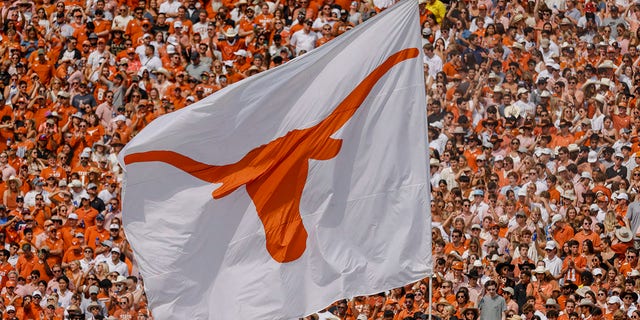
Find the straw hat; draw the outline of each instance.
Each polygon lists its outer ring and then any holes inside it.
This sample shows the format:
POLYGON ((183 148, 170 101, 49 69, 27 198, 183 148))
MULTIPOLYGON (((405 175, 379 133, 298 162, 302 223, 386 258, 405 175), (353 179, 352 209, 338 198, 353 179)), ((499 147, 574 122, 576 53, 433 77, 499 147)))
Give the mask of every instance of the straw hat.
POLYGON ((22 185, 22 183, 21 179, 17 178, 17 177, 13 175, 6 181, 9 182, 14 181, 16 182, 18 187, 21 187, 22 185))
POLYGON ((632 240, 633 239, 633 235, 630 229, 626 227, 620 227, 615 230, 615 236, 622 242, 628 242, 632 240))
POLYGON ((237 36, 238 32, 234 28, 230 27, 224 31, 224 35, 229 38, 233 38, 237 36))

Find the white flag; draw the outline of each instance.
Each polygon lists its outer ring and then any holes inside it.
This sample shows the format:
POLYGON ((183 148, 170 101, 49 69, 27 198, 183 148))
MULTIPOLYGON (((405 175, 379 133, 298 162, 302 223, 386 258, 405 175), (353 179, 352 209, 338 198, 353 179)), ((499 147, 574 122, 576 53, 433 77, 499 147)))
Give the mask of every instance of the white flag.
POLYGON ((362 294, 372 294, 422 279, 432 273, 425 97, 417 1, 405 0, 338 38, 282 66, 241 81, 189 107, 154 120, 121 151, 121 163, 125 164, 124 221, 126 233, 136 256, 154 316, 158 319, 289 319, 313 313, 339 299, 362 294))

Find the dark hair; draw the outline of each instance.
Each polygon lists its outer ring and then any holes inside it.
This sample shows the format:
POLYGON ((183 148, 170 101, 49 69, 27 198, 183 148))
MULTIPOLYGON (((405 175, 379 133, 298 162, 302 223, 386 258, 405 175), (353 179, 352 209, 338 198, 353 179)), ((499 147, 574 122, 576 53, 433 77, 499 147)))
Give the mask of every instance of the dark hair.
POLYGON ((484 287, 487 288, 491 286, 496 286, 497 288, 497 282, 494 280, 489 280, 485 283, 484 287))
POLYGON ((107 279, 104 279, 100 281, 98 285, 99 285, 100 288, 107 288, 107 289, 112 287, 112 285, 113 285, 111 281, 107 279))

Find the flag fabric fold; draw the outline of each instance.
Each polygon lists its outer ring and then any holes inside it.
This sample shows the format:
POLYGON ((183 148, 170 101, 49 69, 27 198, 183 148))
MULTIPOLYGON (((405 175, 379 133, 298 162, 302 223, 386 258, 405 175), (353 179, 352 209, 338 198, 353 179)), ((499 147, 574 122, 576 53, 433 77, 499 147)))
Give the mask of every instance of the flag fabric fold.
POLYGON ((154 120, 119 153, 125 172, 123 203, 125 229, 144 279, 150 304, 156 319, 290 319, 310 314, 343 297, 379 292, 424 278, 432 273, 426 113, 417 2, 405 0, 338 38, 278 68, 264 72, 222 90, 189 107, 154 120))

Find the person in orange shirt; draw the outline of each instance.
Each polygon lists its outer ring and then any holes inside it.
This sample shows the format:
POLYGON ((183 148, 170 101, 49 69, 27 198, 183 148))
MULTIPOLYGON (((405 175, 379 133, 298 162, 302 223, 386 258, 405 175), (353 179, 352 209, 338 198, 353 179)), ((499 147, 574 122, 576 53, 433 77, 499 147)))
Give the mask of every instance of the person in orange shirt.
POLYGON ((632 247, 626 249, 625 256, 625 260, 622 261, 624 261, 621 265, 619 269, 620 274, 625 275, 623 276, 628 276, 633 269, 637 269, 639 260, 638 257, 638 250, 632 247))
POLYGON ((453 251, 455 251, 461 256, 467 248, 466 247, 463 240, 463 235, 462 231, 458 229, 454 229, 452 232, 451 239, 452 237, 452 242, 446 244, 444 250, 447 255, 453 251))
POLYGON ((37 49, 37 57, 32 64, 30 64, 28 73, 27 74, 31 77, 34 73, 38 75, 39 79, 35 80, 47 85, 50 81, 54 74, 55 70, 52 62, 47 59, 44 49, 37 49))
POLYGON ((30 208, 31 213, 34 217, 38 225, 44 225, 44 223, 47 219, 51 218, 51 208, 47 205, 45 203, 44 199, 44 195, 38 193, 35 197, 35 206, 30 208))
POLYGON ((415 295, 412 293, 408 293, 405 295, 405 299, 404 304, 400 312, 399 312, 395 315, 394 320, 402 320, 408 317, 413 317, 414 314, 419 311, 417 307, 414 305, 415 299, 415 295))
POLYGON ((78 232, 74 238, 72 245, 67 248, 63 257, 61 265, 64 269, 71 267, 71 263, 81 260, 84 258, 83 248, 80 243, 83 238, 82 233, 78 232))
POLYGON ((78 220, 78 216, 75 212, 69 214, 66 221, 65 225, 61 227, 59 231, 61 234, 65 249, 69 248, 73 245, 74 239, 76 242, 76 235, 80 233, 84 232, 85 229, 81 227, 78 223, 79 219, 78 220))
POLYGON ((594 233, 591 228, 593 221, 590 216, 586 216, 583 221, 582 230, 574 235, 574 239, 578 241, 580 248, 580 252, 582 252, 583 242, 588 239, 592 241, 594 249, 597 251, 599 251, 601 247, 601 240, 598 234, 594 233))
POLYGON ((8 274, 12 269, 13 271, 13 267, 8 261, 9 256, 10 258, 10 254, 9 250, 3 249, 1 250, 0 251, 0 288, 4 288, 5 287, 8 280, 8 274))
POLYGON ((564 243, 572 239, 574 235, 573 228, 567 224, 564 218, 561 214, 556 214, 552 216, 551 224, 552 232, 554 240, 557 242, 559 247, 563 247, 564 243))
POLYGON ((41 175, 46 181, 53 177, 55 180, 64 179, 66 178, 66 174, 65 170, 61 167, 57 161, 57 156, 52 152, 47 158, 47 164, 48 166, 41 171, 41 175))
POLYGON ((570 320, 569 315, 575 311, 576 303, 573 299, 570 299, 569 295, 572 295, 578 287, 574 284, 570 283, 565 283, 562 288, 562 295, 557 299, 560 306, 564 311, 563 314, 558 317, 558 320, 570 320))
POLYGON ((134 45, 137 45, 137 41, 144 33, 142 26, 144 7, 138 7, 134 9, 134 18, 128 22, 125 30, 125 34, 132 40, 134 45))
POLYGON ((132 319, 136 317, 137 315, 130 301, 128 296, 122 296, 118 298, 118 309, 112 314, 118 319, 132 319))
MULTIPOLYGON (((19 254, 18 260, 15 267, 19 275, 26 279, 31 273, 34 268, 38 258, 33 254, 32 247, 30 244, 26 243, 22 245, 22 250, 19 254)), ((7 283, 7 287, 10 285, 7 283)))
POLYGON ((81 226, 91 226, 94 224, 96 216, 100 213, 92 207, 91 208, 91 203, 88 195, 83 195, 81 199, 81 205, 78 209, 74 210, 78 217, 81 226))
POLYGON ((85 233, 87 245, 96 251, 96 255, 97 254, 102 252, 98 252, 99 244, 106 240, 109 240, 110 236, 109 230, 105 229, 105 218, 103 214, 98 214, 95 218, 95 225, 87 227, 85 233))
MULTIPOLYGON (((12 280, 8 282, 6 287, 6 292, 2 295, 3 297, 4 304, 6 307, 5 311, 9 317, 10 317, 15 318, 16 312, 16 306, 22 305, 22 298, 15 293, 16 282, 12 280)), ((12 319, 8 318, 6 319, 12 319)))
POLYGON ((104 39, 105 41, 108 40, 111 29, 111 21, 104 18, 105 14, 103 9, 96 9, 94 15, 93 23, 95 27, 94 31, 98 37, 104 39))
POLYGON ((180 6, 178 9, 176 18, 170 26, 169 30, 169 34, 174 34, 180 39, 182 35, 193 35, 193 22, 187 17, 186 12, 186 7, 180 6), (181 30, 175 30, 177 24, 181 26, 181 30))
POLYGON ((620 193, 615 197, 616 203, 615 208, 614 210, 619 221, 620 222, 624 225, 623 219, 626 215, 628 208, 629 202, 629 198, 627 194, 625 193, 620 193))
POLYGON ((255 21, 257 24, 261 25, 266 32, 271 32, 275 20, 273 15, 269 11, 269 6, 266 2, 261 5, 261 12, 260 14, 256 16, 255 21))
POLYGON ((241 16, 237 23, 238 27, 238 35, 241 37, 246 37, 253 34, 254 30, 255 22, 255 15, 254 17, 255 12, 253 7, 249 7, 245 9, 245 14, 241 16))
POLYGON ((570 240, 566 243, 568 243, 570 250, 570 255, 564 259, 561 271, 565 281, 571 282, 577 285, 582 285, 581 277, 581 273, 586 270, 587 262, 586 258, 580 254, 578 241, 574 240, 570 240))
POLYGON ((247 49, 245 42, 245 40, 238 37, 238 32, 234 28, 230 27, 224 31, 225 40, 218 42, 218 49, 222 55, 223 61, 234 60, 234 53, 241 49, 247 49))
POLYGON ((452 304, 456 299, 452 281, 448 280, 444 280, 440 288, 439 297, 440 295, 439 301, 443 301, 443 303, 445 299, 448 304, 452 304))
POLYGON ((36 245, 41 249, 47 253, 44 257, 47 264, 51 266, 52 265, 61 263, 64 252, 64 243, 62 239, 58 236, 58 232, 56 224, 50 220, 44 222, 45 232, 40 235, 36 240, 36 245))
POLYGON ((24 310, 24 319, 44 319, 44 311, 40 304, 43 294, 39 290, 35 290, 32 294, 32 298, 31 301, 25 301, 23 306, 24 310))
POLYGON ((143 99, 137 107, 137 112, 132 115, 131 122, 132 122, 131 127, 134 132, 139 132, 150 123, 154 120, 154 116, 153 109, 149 107, 148 102, 143 99))
POLYGON ((334 37, 332 33, 332 29, 330 25, 326 24, 322 26, 322 28, 321 32, 322 36, 316 40, 316 47, 318 47, 334 39, 334 37))
POLYGON ((560 132, 552 135, 552 141, 549 146, 552 147, 556 147, 558 146, 565 147, 572 143, 576 141, 574 134, 569 131, 571 124, 563 120, 560 124, 560 132))

